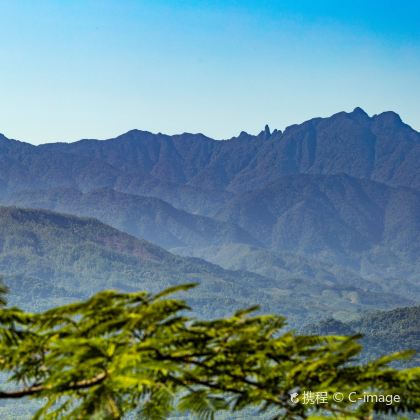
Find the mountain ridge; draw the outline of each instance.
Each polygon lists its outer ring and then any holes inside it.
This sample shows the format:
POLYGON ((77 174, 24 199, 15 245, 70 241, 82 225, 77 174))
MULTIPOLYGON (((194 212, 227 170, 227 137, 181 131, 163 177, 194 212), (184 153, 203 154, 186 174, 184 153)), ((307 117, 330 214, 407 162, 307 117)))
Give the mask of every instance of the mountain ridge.
POLYGON ((20 207, 45 209, 87 217, 94 217, 105 223, 139 238, 145 239, 165 248, 184 246, 200 246, 239 242, 254 245, 260 244, 249 233, 233 223, 221 221, 207 217, 193 214, 178 209, 158 198, 128 194, 104 187, 84 193, 76 189, 67 188, 61 189, 24 191, 13 194, 2 202, 6 205, 16 205, 20 207))
POLYGON ((341 111, 326 117, 314 117, 299 123, 295 123, 287 126, 282 130, 276 128, 271 131, 268 123, 256 136, 245 131, 241 131, 239 135, 228 138, 221 138, 219 139, 213 138, 201 132, 185 132, 172 134, 168 134, 160 132, 156 132, 134 128, 113 137, 101 139, 91 138, 84 138, 71 141, 60 140, 37 144, 32 144, 31 142, 8 137, 4 133, 0 133, 0 140, 6 140, 32 146, 36 148, 56 144, 64 144, 68 145, 83 142, 101 142, 127 138, 137 134, 145 135, 171 137, 179 138, 192 137, 196 140, 200 138, 204 140, 213 141, 227 141, 239 139, 243 135, 249 136, 257 138, 264 134, 274 135, 278 136, 295 127, 310 123, 317 121, 327 120, 341 115, 366 118, 372 120, 384 119, 389 121, 391 119, 416 132, 420 133, 408 124, 403 121, 400 115, 396 112, 391 110, 383 111, 378 114, 369 115, 363 108, 356 106, 351 112, 341 111))
POLYGON ((342 173, 359 178, 366 178, 392 186, 399 186, 420 189, 420 173, 416 170, 420 155, 420 134, 404 123, 391 112, 386 112, 373 117, 364 116, 358 110, 350 113, 341 112, 327 118, 316 118, 297 125, 290 126, 282 133, 274 132, 267 138, 245 135, 223 141, 213 140, 201 134, 187 134, 171 136, 133 130, 112 139, 102 141, 84 140, 73 143, 52 143, 36 146, 16 142, 2 146, 0 174, 0 191, 7 192, 31 188, 71 187, 75 187, 83 191, 100 187, 107 187, 129 193, 159 197, 184 210, 202 212, 207 205, 211 205, 211 199, 202 206, 195 204, 189 207, 170 195, 172 190, 178 189, 180 194, 188 188, 210 192, 236 193, 255 189, 286 175, 302 173, 330 175, 342 173))

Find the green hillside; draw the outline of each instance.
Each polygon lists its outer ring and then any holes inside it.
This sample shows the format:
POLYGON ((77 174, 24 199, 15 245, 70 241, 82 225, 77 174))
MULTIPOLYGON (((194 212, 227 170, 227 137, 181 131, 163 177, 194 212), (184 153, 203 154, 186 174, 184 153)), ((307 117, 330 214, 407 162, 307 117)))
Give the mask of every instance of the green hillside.
POLYGON ((330 285, 323 290, 318 287, 316 281, 310 286, 308 277, 270 277, 245 271, 226 270, 217 265, 195 258, 177 256, 161 248, 117 230, 94 219, 71 216, 43 210, 29 210, 2 207, 0 211, 0 270, 11 290, 10 297, 11 303, 27 308, 40 309, 72 300, 86 297, 99 290, 113 288, 128 291, 143 289, 156 291, 174 284, 197 281, 201 285, 192 292, 190 302, 203 315, 211 317, 230 313, 236 309, 258 304, 266 311, 286 315, 292 325, 299 325, 326 315, 335 315, 338 309, 343 319, 354 316, 358 311, 380 307, 388 308, 411 303, 397 295, 381 295, 380 299, 360 300, 354 299, 355 294, 363 296, 363 290, 356 287, 330 285))
POLYGON ((346 335, 363 334, 362 343, 364 347, 364 359, 370 359, 394 352, 411 349, 417 352, 413 359, 409 360, 405 365, 418 366, 420 361, 420 306, 399 308, 388 311, 377 311, 362 315, 359 319, 348 322, 342 322, 335 319, 328 319, 317 324, 313 324, 306 327, 304 331, 316 334, 333 335, 346 335))
POLYGON ((222 312, 230 312, 236 308, 250 305, 252 292, 256 287, 261 291, 260 298, 263 305, 273 310, 281 302, 280 298, 272 294, 265 293, 264 289, 274 286, 274 281, 253 274, 231 272, 199 259, 178 257, 159 247, 133 237, 101 223, 94 219, 82 218, 45 211, 10 208, 0 208, 0 270, 4 275, 11 290, 10 301, 28 308, 42 308, 78 298, 86 297, 99 290, 113 288, 127 291, 145 289, 156 291, 173 284, 197 281, 202 284, 197 290, 195 298, 203 312, 212 315, 222 312))
POLYGON ((50 190, 33 190, 16 193, 3 200, 4 204, 30 208, 38 208, 73 214, 79 216, 93 217, 120 230, 168 249, 174 247, 219 245, 229 243, 243 243, 255 245, 259 243, 249 234, 234 223, 229 223, 179 210, 166 202, 157 198, 124 193, 107 188, 103 188, 83 193, 76 189, 66 188, 58 188, 50 190))

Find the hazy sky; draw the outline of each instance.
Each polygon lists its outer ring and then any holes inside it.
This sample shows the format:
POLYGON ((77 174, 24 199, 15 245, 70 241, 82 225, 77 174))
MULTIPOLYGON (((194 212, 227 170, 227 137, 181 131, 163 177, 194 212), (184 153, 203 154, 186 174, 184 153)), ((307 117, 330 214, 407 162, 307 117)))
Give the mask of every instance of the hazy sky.
POLYGON ((70 141, 82 138, 109 138, 134 128, 166 133, 199 132, 218 138, 232 137, 242 130, 256 133, 266 124, 279 129, 315 116, 323 116, 360 106, 370 114, 395 109, 407 123, 420 130, 420 2, 412 0, 377 0, 196 1, 172 1, 0 0, 0 131, 7 136, 36 143, 61 140, 70 141))

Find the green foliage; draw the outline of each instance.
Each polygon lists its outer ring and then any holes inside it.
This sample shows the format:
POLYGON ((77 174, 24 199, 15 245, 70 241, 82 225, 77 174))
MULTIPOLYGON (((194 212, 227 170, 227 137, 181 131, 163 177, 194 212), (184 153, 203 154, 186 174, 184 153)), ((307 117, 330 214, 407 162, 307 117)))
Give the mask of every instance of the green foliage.
POLYGON ((3 280, 3 279, 0 275, 0 307, 6 305, 7 301, 5 297, 6 293, 8 292, 8 288, 4 285, 3 280))
POLYGON ((118 419, 131 412, 141 418, 162 419, 175 412, 193 413, 200 418, 213 418, 217 411, 233 412, 251 408, 275 414, 276 418, 305 418, 311 414, 325 415, 329 413, 361 419, 373 412, 391 413, 420 410, 420 368, 396 370, 387 366, 391 361, 408 355, 400 352, 359 366, 353 362, 362 348, 355 337, 332 337, 296 335, 292 332, 282 333, 285 322, 284 318, 276 315, 253 315, 253 309, 238 312, 228 318, 202 321, 185 316, 188 304, 170 295, 191 289, 192 284, 171 288, 157 294, 138 292, 125 294, 114 291, 103 291, 84 301, 61 306, 41 313, 28 313, 16 308, 0 309, 0 370, 9 376, 10 386, 0 392, 0 398, 8 399, 28 396, 43 403, 43 407, 36 413, 35 418, 52 418, 83 419, 87 418, 118 419), (352 404, 348 401, 335 402, 331 399, 320 407, 291 403, 288 393, 309 391, 317 392, 352 392, 401 396, 401 402, 391 406, 378 402, 352 404))

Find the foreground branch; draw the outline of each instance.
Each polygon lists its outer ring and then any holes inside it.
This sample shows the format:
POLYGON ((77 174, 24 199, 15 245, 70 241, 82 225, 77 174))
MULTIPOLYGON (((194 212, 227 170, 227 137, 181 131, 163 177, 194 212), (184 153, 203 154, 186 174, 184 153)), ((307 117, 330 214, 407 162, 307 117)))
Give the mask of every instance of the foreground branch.
MULTIPOLYGON (((51 386, 47 386, 40 384, 42 385, 35 385, 20 390, 14 391, 0 391, 0 399, 16 399, 41 393, 41 392, 51 390, 55 387, 51 386)), ((92 378, 76 382, 71 383, 67 386, 60 386, 60 390, 65 391, 73 391, 91 387, 95 385, 99 384, 104 381, 107 376, 106 372, 102 372, 92 378)))

